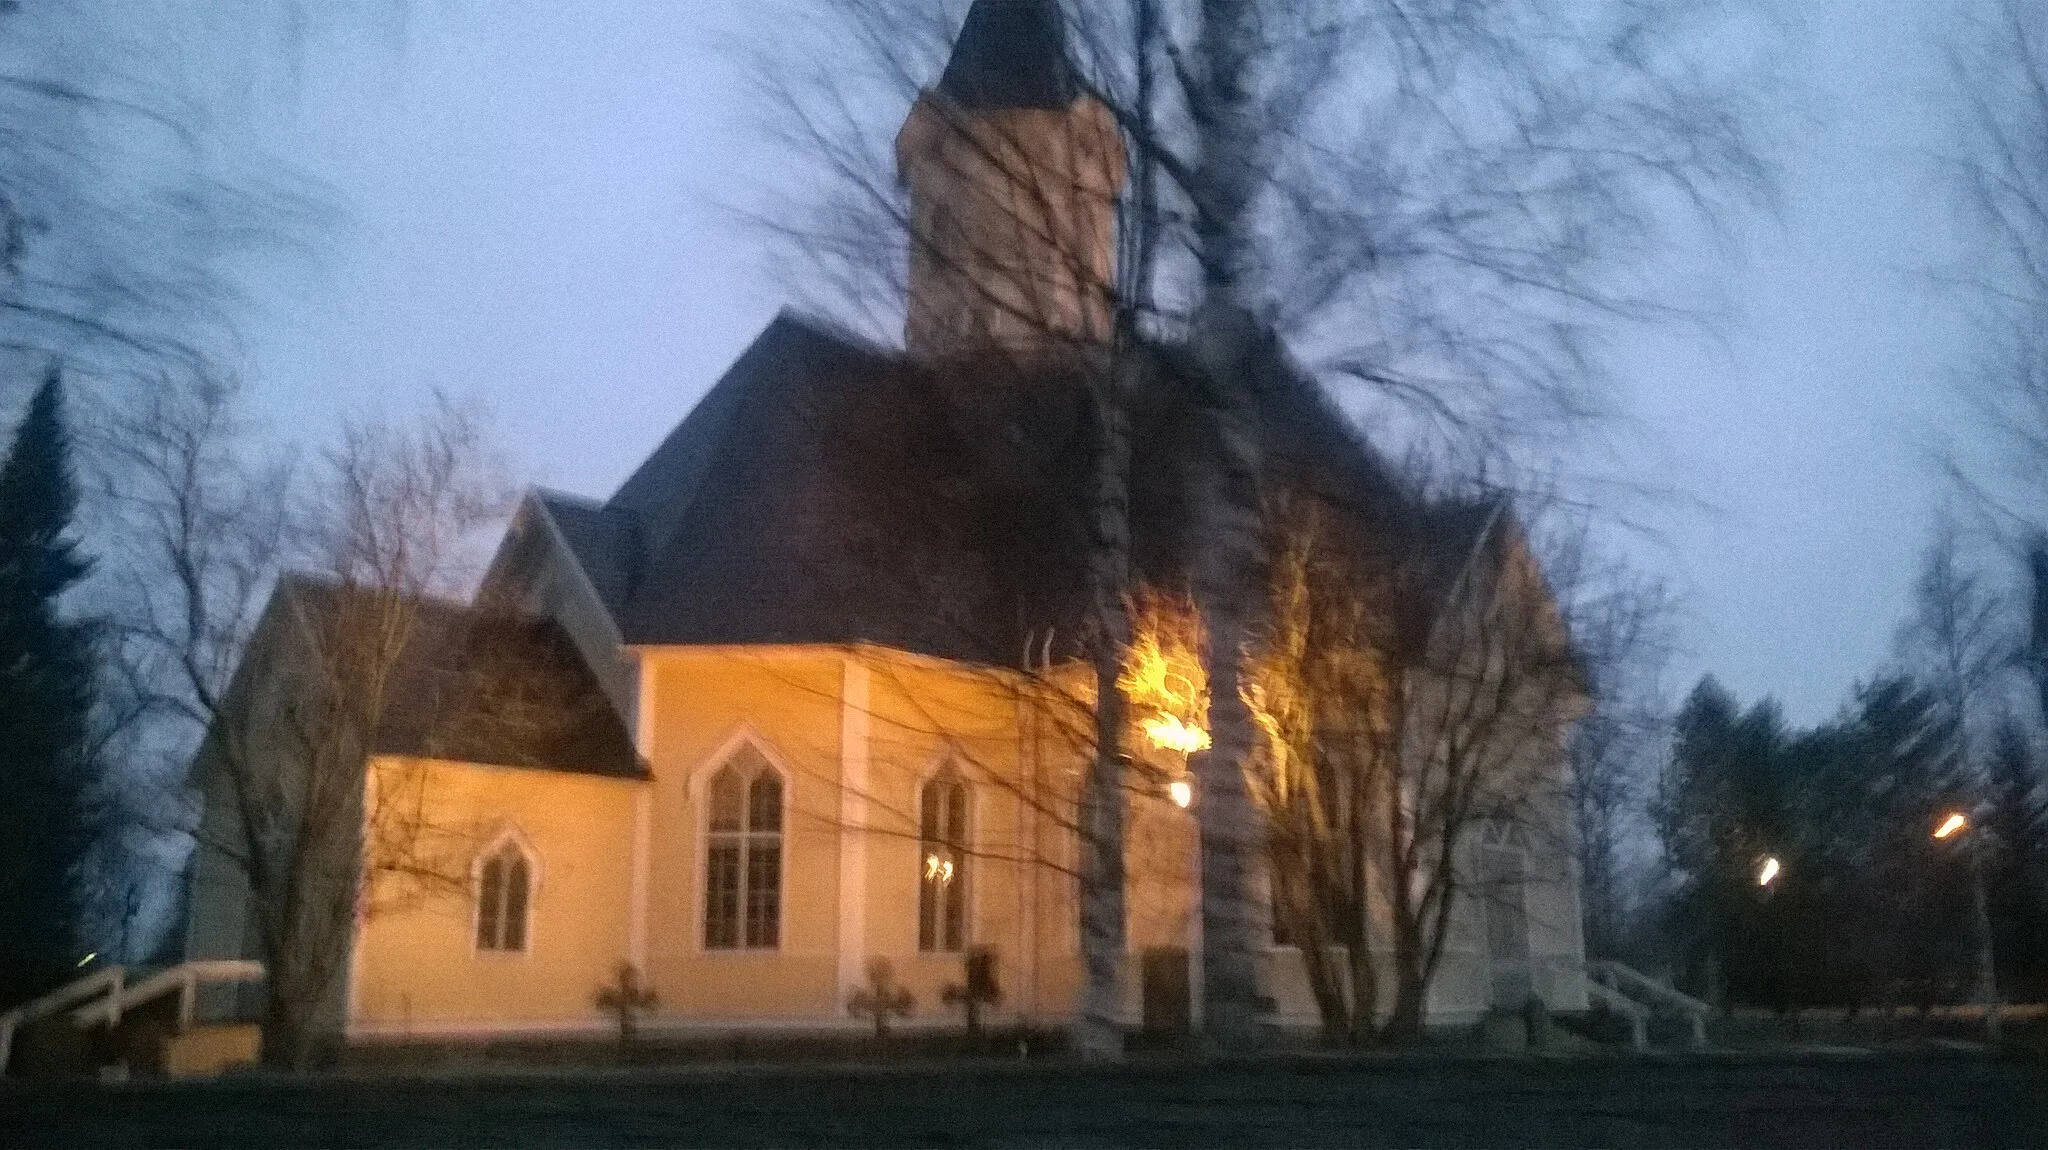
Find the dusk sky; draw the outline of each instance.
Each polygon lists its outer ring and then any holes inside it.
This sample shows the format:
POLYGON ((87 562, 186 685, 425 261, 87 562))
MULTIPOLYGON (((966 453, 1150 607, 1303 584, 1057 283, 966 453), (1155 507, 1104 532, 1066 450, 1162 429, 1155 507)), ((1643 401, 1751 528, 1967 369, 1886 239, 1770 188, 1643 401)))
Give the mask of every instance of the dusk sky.
MULTIPOLYGON (((337 218, 308 259, 285 262, 265 277, 247 329, 251 378, 279 429, 311 435, 340 413, 403 410, 434 387, 486 403, 523 479, 602 498, 682 417, 791 294, 763 259, 769 240, 728 208, 752 206, 786 161, 762 144, 747 55, 785 44, 805 5, 585 0, 574 3, 422 3, 377 34, 344 34, 311 20, 297 68, 229 65, 200 77, 223 105, 222 122, 323 188, 337 218)), ((1642 564, 1670 578, 1685 606, 1674 688, 1709 670, 1742 695, 1778 694, 1796 720, 1823 718, 1886 657, 1941 490, 1929 448, 1964 425, 1952 375, 1965 345, 1957 306, 1923 272, 1952 258, 1951 213, 1930 157, 1943 148, 1941 43, 1964 6, 1937 0, 1815 0, 1776 18, 1785 88, 1770 130, 1782 175, 1782 209, 1733 221, 1730 241, 1665 252, 1653 274, 1677 301, 1718 311, 1710 325, 1632 335, 1614 349, 1628 420, 1617 480, 1682 493, 1645 510, 1657 533, 1634 544, 1642 564)))

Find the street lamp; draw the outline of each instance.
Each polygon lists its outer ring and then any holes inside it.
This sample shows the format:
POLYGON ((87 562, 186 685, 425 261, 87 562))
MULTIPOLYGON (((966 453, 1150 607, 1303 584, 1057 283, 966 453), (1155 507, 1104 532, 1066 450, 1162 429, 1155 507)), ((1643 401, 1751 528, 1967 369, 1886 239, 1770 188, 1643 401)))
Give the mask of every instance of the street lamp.
POLYGON ((1947 813, 1931 834, 1937 841, 1948 841, 1967 835, 1968 841, 1964 847, 1970 870, 1973 911, 1973 923, 1977 953, 1976 997, 1984 1009, 1987 1041, 1994 1047, 1998 1045, 2001 1033, 2000 1004, 1997 993, 1992 933, 1983 874, 1982 856, 1984 847, 1982 834, 1968 834, 1972 829, 1969 819, 1960 810, 1947 813))
POLYGON ((1766 857, 1760 866, 1757 878, 1758 887, 1767 888, 1782 874, 1782 865, 1776 857, 1766 857))

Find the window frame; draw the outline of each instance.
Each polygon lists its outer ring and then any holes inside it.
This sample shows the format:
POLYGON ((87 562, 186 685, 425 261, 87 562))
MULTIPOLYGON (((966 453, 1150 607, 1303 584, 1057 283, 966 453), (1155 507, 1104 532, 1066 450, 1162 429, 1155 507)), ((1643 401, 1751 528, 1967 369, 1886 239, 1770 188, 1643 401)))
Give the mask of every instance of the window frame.
MULTIPOLYGON (((525 835, 515 827, 507 827, 488 840, 472 859, 469 903, 471 911, 469 937, 473 958, 490 961, 505 961, 525 959, 535 950, 535 906, 541 886, 542 867, 539 855, 525 835), (521 946, 515 949, 499 945, 485 946, 483 941, 485 877, 488 867, 509 853, 516 856, 526 869, 526 888, 521 911, 521 946)), ((497 938, 500 943, 504 939, 504 920, 500 918, 497 938)))
POLYGON ((917 889, 917 912, 915 925, 914 951, 920 955, 952 956, 965 954, 975 945, 974 916, 974 893, 975 789, 950 758, 916 780, 917 852, 913 855, 917 889), (939 784, 955 787, 959 796, 959 843, 943 843, 957 856, 955 881, 958 891, 959 928, 957 946, 944 946, 943 903, 935 908, 933 946, 925 946, 925 897, 930 887, 924 876, 931 840, 924 835, 928 791, 939 784))
POLYGON ((693 772, 691 790, 698 836, 691 933, 695 953, 701 956, 762 956, 785 952, 787 937, 787 881, 790 868, 790 824, 793 792, 791 772, 776 753, 749 729, 743 727, 693 772), (740 779, 743 829, 751 824, 751 789, 754 781, 766 775, 774 777, 780 790, 779 825, 776 832, 712 831, 713 788, 723 771, 736 766, 750 751, 759 763, 740 779), (748 921, 747 888, 749 849, 756 840, 772 838, 778 849, 775 886, 775 943, 771 946, 751 946, 746 943, 748 921), (740 869, 733 946, 711 946, 711 861, 716 840, 733 840, 740 848, 740 869))

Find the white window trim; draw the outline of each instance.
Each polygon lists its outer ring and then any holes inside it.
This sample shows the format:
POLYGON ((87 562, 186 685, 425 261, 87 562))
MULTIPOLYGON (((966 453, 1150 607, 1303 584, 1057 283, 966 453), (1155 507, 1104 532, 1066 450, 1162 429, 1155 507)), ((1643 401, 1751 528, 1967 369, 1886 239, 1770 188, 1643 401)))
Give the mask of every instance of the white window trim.
MULTIPOLYGON (((685 799, 692 804, 695 832, 695 872, 693 879, 691 936, 694 954, 700 957, 744 958, 787 953, 788 879, 791 868, 791 827, 794 802, 794 773, 786 762, 750 724, 743 723, 689 773, 685 799), (754 749, 782 781, 781 865, 778 869, 777 908, 777 945, 772 948, 750 948, 743 945, 729 948, 713 948, 706 945, 706 887, 708 879, 710 839, 709 822, 709 781, 743 749, 754 749)), ((744 938, 744 908, 742 904, 740 927, 744 938)))
POLYGON ((543 869, 540 855, 525 834, 515 826, 507 825, 488 840, 472 859, 470 881, 470 908, 469 941, 473 958, 482 961, 515 961, 527 959, 535 950, 535 907, 542 887, 543 869), (485 865, 509 846, 513 847, 527 864, 527 893, 523 910, 524 919, 523 946, 516 950, 481 947, 478 937, 482 914, 482 876, 485 865))

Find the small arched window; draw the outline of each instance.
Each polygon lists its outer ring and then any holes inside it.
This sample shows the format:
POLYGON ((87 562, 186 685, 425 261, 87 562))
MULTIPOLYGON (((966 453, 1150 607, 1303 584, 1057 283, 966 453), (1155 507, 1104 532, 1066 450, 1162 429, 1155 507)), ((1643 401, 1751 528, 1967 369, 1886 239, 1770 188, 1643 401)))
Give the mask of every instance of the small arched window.
POLYGON ((965 894, 968 876, 966 787, 955 774, 946 771, 924 783, 920 796, 920 849, 919 950, 931 952, 963 951, 966 944, 965 894))
POLYGON ((713 775, 709 790, 706 855, 704 946, 708 949, 776 949, 779 945, 783 812, 783 787, 781 777, 756 748, 747 745, 713 775))
POLYGON ((477 887, 476 946, 479 951, 522 953, 527 950, 533 874, 532 862, 516 840, 508 837, 491 848, 480 863, 477 887))

